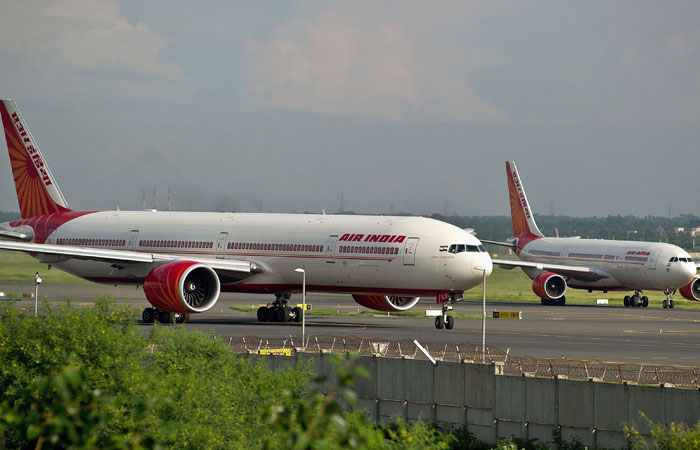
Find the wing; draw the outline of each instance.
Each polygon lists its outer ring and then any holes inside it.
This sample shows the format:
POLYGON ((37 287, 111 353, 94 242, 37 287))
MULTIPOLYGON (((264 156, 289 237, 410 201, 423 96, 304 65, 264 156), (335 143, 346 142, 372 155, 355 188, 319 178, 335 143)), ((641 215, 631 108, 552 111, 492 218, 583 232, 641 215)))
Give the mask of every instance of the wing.
POLYGON ((604 271, 596 267, 574 266, 555 264, 529 262, 523 261, 492 259, 493 264, 497 265, 502 268, 509 269, 517 268, 532 269, 546 271, 564 275, 581 280, 592 281, 611 277, 604 271))
POLYGON ((494 241, 482 239, 478 239, 483 243, 489 244, 506 247, 510 248, 514 250, 516 249, 516 242, 509 242, 511 243, 506 242, 494 241))
POLYGON ((235 275, 235 278, 241 278, 241 275, 261 273, 263 271, 262 267, 250 261, 236 260, 226 260, 211 258, 193 257, 182 257, 177 255, 155 254, 123 250, 117 250, 83 247, 43 244, 0 241, 0 249, 25 252, 38 255, 41 262, 50 263, 55 263, 73 259, 77 259, 108 262, 121 264, 138 263, 150 263, 157 264, 163 262, 182 260, 198 262, 213 268, 219 275, 235 275))

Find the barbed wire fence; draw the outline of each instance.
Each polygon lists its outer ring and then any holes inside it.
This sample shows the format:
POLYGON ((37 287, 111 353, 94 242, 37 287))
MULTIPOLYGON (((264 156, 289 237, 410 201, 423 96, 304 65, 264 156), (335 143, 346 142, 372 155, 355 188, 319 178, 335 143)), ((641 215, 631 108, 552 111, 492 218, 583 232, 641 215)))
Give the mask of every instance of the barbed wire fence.
MULTIPOLYGON (((512 355, 495 346, 485 346, 468 343, 454 343, 422 342, 420 343, 435 360, 457 362, 495 364, 497 374, 536 377, 556 377, 565 379, 623 383, 643 385, 663 385, 669 387, 689 387, 700 388, 700 367, 685 367, 636 363, 606 363, 595 360, 579 360, 563 358, 542 358, 512 355)), ((322 336, 307 336, 305 341, 295 336, 279 337, 230 336, 228 340, 229 348, 236 353, 249 353, 285 354, 289 355, 300 352, 307 353, 355 353, 366 356, 428 360, 428 358, 412 340, 389 340, 377 338, 322 336)))

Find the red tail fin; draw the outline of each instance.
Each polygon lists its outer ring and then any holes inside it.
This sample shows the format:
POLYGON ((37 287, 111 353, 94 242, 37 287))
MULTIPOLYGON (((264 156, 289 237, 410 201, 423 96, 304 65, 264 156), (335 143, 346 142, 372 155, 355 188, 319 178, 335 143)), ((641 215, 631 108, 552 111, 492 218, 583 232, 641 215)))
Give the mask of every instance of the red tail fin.
POLYGON ((514 162, 506 162, 507 176, 512 220, 513 234, 516 237, 545 237, 538 228, 536 224, 528 202, 514 162))
POLYGON ((1 100, 0 105, 0 112, 6 140, 22 219, 54 213, 70 211, 67 204, 42 156, 36 143, 30 133, 13 100, 1 100))

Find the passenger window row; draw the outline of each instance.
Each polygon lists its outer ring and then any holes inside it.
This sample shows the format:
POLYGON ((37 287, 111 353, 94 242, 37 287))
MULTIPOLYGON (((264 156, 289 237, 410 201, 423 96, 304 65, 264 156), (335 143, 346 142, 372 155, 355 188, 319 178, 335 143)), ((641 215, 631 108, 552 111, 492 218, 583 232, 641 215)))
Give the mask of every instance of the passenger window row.
POLYGON ((250 250, 273 251, 296 252, 323 252, 323 245, 313 244, 292 244, 270 243, 259 243, 237 242, 232 242, 227 245, 227 249, 240 250, 250 250))
POLYGON ((121 239, 117 239, 85 238, 58 238, 57 241, 57 245, 84 246, 111 247, 122 247, 126 245, 126 241, 121 239))
POLYGON ((399 248, 397 247, 366 246, 339 246, 339 253, 361 254, 365 254, 394 255, 398 254, 399 248))
POLYGON ((201 241, 192 241, 170 240, 142 240, 138 242, 140 247, 157 248, 191 248, 202 249, 213 248, 213 242, 201 241))

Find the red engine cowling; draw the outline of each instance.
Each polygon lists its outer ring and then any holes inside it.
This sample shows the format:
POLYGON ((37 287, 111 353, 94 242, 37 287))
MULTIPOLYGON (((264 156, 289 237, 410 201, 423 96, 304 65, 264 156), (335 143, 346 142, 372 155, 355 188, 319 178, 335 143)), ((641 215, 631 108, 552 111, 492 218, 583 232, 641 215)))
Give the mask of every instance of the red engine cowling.
POLYGON ((352 295, 353 299, 360 305, 373 310, 389 312, 407 310, 411 308, 419 301, 420 297, 406 297, 379 295, 352 295))
POLYGON ((550 300, 555 300, 561 298, 565 294, 567 285, 565 279, 561 276, 555 273, 543 273, 534 278, 532 285, 532 289, 536 295, 538 295, 541 299, 550 300))
POLYGON ((690 283, 680 288, 679 291, 683 297, 689 300, 696 301, 700 301, 700 278, 694 278, 690 283))
POLYGON ((217 274, 209 267, 200 263, 189 261, 176 261, 157 266, 149 272, 144 283, 144 290, 147 300, 155 307, 172 312, 181 313, 199 313, 210 309, 218 299, 220 291, 220 283, 217 274))

